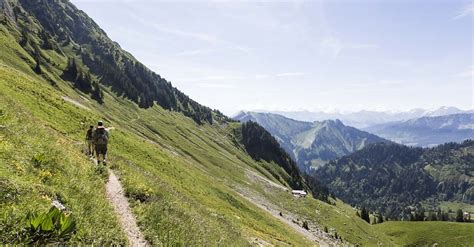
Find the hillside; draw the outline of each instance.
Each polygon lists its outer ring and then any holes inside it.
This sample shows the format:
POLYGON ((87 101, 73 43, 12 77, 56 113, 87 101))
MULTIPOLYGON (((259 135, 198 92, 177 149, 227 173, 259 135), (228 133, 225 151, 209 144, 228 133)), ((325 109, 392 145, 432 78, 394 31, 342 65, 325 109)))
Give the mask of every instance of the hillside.
MULTIPOLYGON (((301 190, 304 181, 288 160, 284 161, 277 154, 257 160, 246 152, 244 140, 233 135, 242 131, 243 125, 228 120, 216 111, 211 111, 212 119, 202 119, 198 109, 205 113, 207 108, 192 101, 180 101, 178 108, 168 109, 159 104, 145 105, 117 91, 115 80, 106 83, 103 72, 93 70, 101 66, 98 61, 88 66, 80 52, 99 57, 101 52, 94 42, 86 37, 97 35, 115 58, 108 63, 118 71, 126 67, 119 66, 121 61, 134 58, 108 39, 86 15, 67 2, 59 1, 32 2, 28 1, 2 1, 0 39, 2 46, 0 55, 1 163, 1 212, 0 243, 14 243, 28 241, 28 232, 24 230, 25 216, 30 213, 40 213, 46 211, 53 200, 59 201, 77 221, 77 232, 70 241, 101 245, 123 244, 127 241, 118 220, 105 196, 106 173, 82 155, 84 130, 99 119, 103 119, 107 126, 115 127, 111 130, 109 162, 120 179, 142 232, 151 245, 185 245, 248 245, 252 243, 285 244, 309 246, 318 242, 338 242, 329 235, 318 233, 303 234, 301 222, 297 224, 277 215, 273 215, 258 202, 268 200, 265 205, 273 205, 274 201, 266 198, 265 185, 270 184, 282 192, 286 201, 295 200, 288 192, 292 185, 301 190), (58 20, 51 15, 62 16, 58 20)), ((256 137, 256 142, 272 150, 278 149, 274 142, 266 143, 256 137)), ((179 100, 181 93, 173 88, 173 93, 161 97, 179 100)), ((315 205, 332 210, 330 205, 307 197, 315 205)), ((339 228, 337 222, 328 222, 327 227, 339 228)), ((136 80, 130 80, 131 86, 140 86, 136 80)), ((290 212, 292 208, 278 208, 279 211, 290 212)), ((293 217, 304 218, 295 212, 293 217)), ((143 67, 147 75, 153 73, 143 67)), ((322 226, 312 224, 314 230, 322 226)), ((149 81, 155 86, 161 82, 149 81)))
MULTIPOLYGON (((144 237, 152 246, 335 246, 347 243, 362 246, 391 245, 395 243, 391 231, 371 226, 356 216, 356 210, 339 200, 331 200, 331 204, 309 197, 295 198, 288 190, 309 186, 296 169, 294 164, 266 131, 257 125, 247 126, 230 120, 218 112, 194 102, 169 84, 147 79, 153 72, 142 66, 116 44, 84 13, 67 1, 54 0, 32 1, 0 0, 0 174, 0 243, 8 245, 28 245, 38 236, 27 227, 27 216, 46 212, 53 202, 62 204, 68 217, 75 219, 77 231, 69 238, 51 242, 67 245, 127 245, 128 240, 120 220, 106 194, 107 170, 95 164, 83 154, 85 130, 101 118, 110 130, 108 166, 119 178, 113 181, 121 183, 132 212, 144 237), (103 68, 110 68, 120 76, 108 82, 106 73, 103 68), (148 93, 151 98, 143 97, 134 98, 134 88, 141 94, 148 93), (128 85, 122 93, 121 85, 128 85), (153 93, 154 84, 159 89, 153 93), (90 57, 97 58, 87 62, 90 57)), ((456 234, 458 243, 466 245, 474 241, 470 225, 457 225, 449 226, 456 234)), ((410 235, 411 222, 400 222, 399 236, 410 235)), ((402 244, 415 244, 421 236, 396 240, 402 244)), ((446 237, 441 235, 430 238, 429 243, 439 242, 446 237)), ((427 224, 427 231, 439 225, 427 224)))
POLYGON ((309 171, 311 167, 317 167, 324 164, 329 161, 343 156, 349 154, 362 148, 367 144, 379 142, 389 142, 379 137, 357 129, 344 125, 340 120, 328 120, 320 122, 306 122, 298 121, 284 117, 280 115, 268 113, 243 112, 234 117, 234 119, 244 122, 250 121, 257 122, 275 136, 284 149, 296 159, 301 170, 305 171, 309 171))
POLYGON ((368 127, 363 130, 373 133, 385 138, 401 144, 425 147, 437 145, 448 142, 461 142, 467 139, 474 139, 474 114, 470 113, 464 113, 462 114, 455 114, 443 116, 417 118, 399 122, 392 122, 368 127))
POLYGON ((474 141, 469 140, 460 144, 450 143, 427 149, 409 147, 397 144, 374 144, 354 153, 333 161, 316 171, 317 176, 339 197, 350 204, 369 207, 372 211, 379 210, 390 218, 403 218, 407 219, 406 210, 409 206, 417 207, 423 204, 433 211, 442 201, 464 202, 470 204, 474 203, 474 180, 472 176, 474 169, 474 141))

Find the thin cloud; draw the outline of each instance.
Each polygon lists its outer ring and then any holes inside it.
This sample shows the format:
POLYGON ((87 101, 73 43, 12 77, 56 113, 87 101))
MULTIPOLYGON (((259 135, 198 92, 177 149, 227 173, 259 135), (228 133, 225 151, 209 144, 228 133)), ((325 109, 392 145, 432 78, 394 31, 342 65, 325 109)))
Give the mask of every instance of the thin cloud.
POLYGON ((264 79, 270 77, 270 75, 262 74, 257 74, 256 76, 255 74, 255 79, 264 79))
POLYGON ((345 42, 338 38, 333 36, 329 36, 321 40, 320 45, 321 49, 326 52, 327 52, 333 56, 333 57, 337 57, 344 50, 360 50, 375 49, 379 47, 378 45, 374 44, 364 44, 345 42))
POLYGON ((239 76, 225 76, 219 75, 217 76, 207 76, 203 77, 185 78, 177 79, 177 81, 184 82, 193 82, 212 81, 233 80, 239 80, 244 79, 247 77, 239 76))
POLYGON ((216 51, 215 49, 196 49, 198 50, 186 51, 180 52, 175 54, 175 56, 182 57, 191 56, 207 54, 212 53, 216 51))
POLYGON ((346 83, 345 86, 360 87, 369 87, 382 86, 395 85, 399 85, 407 83, 407 81, 405 80, 378 80, 380 81, 366 82, 365 82, 346 83))
POLYGON ((264 74, 259 74, 252 76, 247 76, 241 75, 243 76, 223 75, 213 75, 200 77, 188 78, 183 78, 177 79, 177 81, 184 82, 198 82, 219 81, 239 80, 260 79, 266 79, 271 78, 282 77, 301 76, 306 75, 306 73, 300 72, 288 72, 284 73, 281 73, 272 75, 264 74))
POLYGON ((469 3, 471 4, 466 5, 458 11, 458 12, 452 19, 454 20, 464 18, 464 17, 473 15, 474 11, 474 3, 469 3))
POLYGON ((199 83, 197 84, 199 87, 206 88, 225 89, 231 89, 236 88, 236 86, 232 84, 227 84, 209 83, 199 83))
POLYGON ((474 66, 469 69, 460 73, 454 75, 454 77, 460 77, 467 78, 472 77, 470 78, 474 77, 474 66))
POLYGON ((206 42, 211 44, 215 44, 221 41, 219 38, 213 35, 207 34, 208 33, 193 32, 182 30, 176 28, 172 28, 164 26, 151 22, 150 22, 139 16, 135 14, 131 13, 129 13, 130 17, 131 17, 141 24, 144 25, 154 28, 157 31, 164 33, 170 34, 178 37, 185 38, 193 39, 199 41, 206 42))
MULTIPOLYGON (((173 28, 161 25, 156 23, 150 22, 135 14, 131 13, 130 16, 143 25, 145 25, 153 28, 157 31, 168 34, 178 37, 197 41, 207 43, 210 45, 215 46, 219 45, 226 49, 239 51, 250 55, 253 48, 247 47, 243 45, 234 43, 220 38, 220 37, 207 33, 199 32, 195 32, 173 28)), ((197 51, 183 52, 183 54, 178 53, 177 55, 183 55, 181 56, 191 55, 202 54, 202 50, 197 51)), ((213 51, 215 50, 209 49, 213 51)))
POLYGON ((323 39, 320 43, 321 49, 328 51, 335 57, 337 57, 342 50, 343 48, 342 42, 338 39, 334 37, 330 37, 323 39))
POLYGON ((300 76, 305 75, 305 73, 299 72, 286 72, 288 73, 284 73, 276 74, 277 77, 281 77, 294 76, 300 76))

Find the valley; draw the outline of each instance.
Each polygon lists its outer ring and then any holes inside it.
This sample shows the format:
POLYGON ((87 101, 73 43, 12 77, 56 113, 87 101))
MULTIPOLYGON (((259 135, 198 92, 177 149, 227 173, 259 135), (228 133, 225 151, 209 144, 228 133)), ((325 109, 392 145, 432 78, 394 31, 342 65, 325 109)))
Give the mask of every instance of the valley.
MULTIPOLYGON (((358 216, 360 206, 347 204, 358 202, 343 193, 320 200, 326 186, 330 189, 345 188, 345 183, 334 170, 359 174, 358 158, 378 145, 407 149, 377 136, 345 125, 339 121, 306 123, 271 115, 262 117, 262 123, 246 122, 254 118, 236 120, 193 100, 156 72, 152 71, 108 37, 95 21, 69 1, 57 0, 0 0, 0 245, 95 245, 102 246, 147 244, 153 246, 389 246, 451 244, 458 246, 467 246, 474 242, 474 223, 389 221, 379 224, 369 224, 358 216), (94 165, 85 154, 85 131, 100 120, 110 132, 107 165, 94 165), (319 167, 324 176, 313 178, 325 182, 320 187, 305 174, 312 167, 319 167), (291 190, 306 190, 307 197, 294 197, 291 190), (43 213, 62 211, 50 220, 43 213), (133 231, 123 230, 124 216, 133 231), (138 243, 132 240, 138 235, 138 243), (300 161, 307 156, 307 162, 300 161)), ((472 205, 472 141, 461 144, 446 144, 433 149, 410 148, 414 157, 404 174, 415 170, 431 188, 433 178, 445 184, 435 196, 444 200, 443 207, 467 207, 472 205)), ((390 172, 392 158, 396 161, 394 167, 403 166, 404 154, 390 155, 384 156, 386 166, 377 168, 378 160, 370 161, 378 155, 369 155, 365 170, 390 172)))

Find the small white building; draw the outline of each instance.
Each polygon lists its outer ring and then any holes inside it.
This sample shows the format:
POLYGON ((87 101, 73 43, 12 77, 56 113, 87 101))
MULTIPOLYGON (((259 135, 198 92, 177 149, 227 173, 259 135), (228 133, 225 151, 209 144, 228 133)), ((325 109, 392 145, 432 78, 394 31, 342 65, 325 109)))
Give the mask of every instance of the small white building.
POLYGON ((303 190, 292 190, 292 192, 293 196, 298 197, 304 197, 308 194, 303 190))

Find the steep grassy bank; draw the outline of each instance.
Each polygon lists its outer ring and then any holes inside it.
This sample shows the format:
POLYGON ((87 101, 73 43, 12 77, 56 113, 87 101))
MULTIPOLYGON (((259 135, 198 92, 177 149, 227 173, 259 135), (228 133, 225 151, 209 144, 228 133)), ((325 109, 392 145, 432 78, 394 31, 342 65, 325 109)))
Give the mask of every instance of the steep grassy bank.
MULTIPOLYGON (((25 107, 26 99, 15 93, 11 90, 28 91, 25 87, 26 78, 16 71, 5 67, 1 64, 0 73, 0 204, 0 214, 4 217, 0 218, 0 243, 16 242, 24 236, 24 218, 28 212, 43 212, 48 210, 53 199, 60 201, 71 213, 79 226, 77 233, 72 240, 90 244, 124 244, 125 240, 112 209, 105 198, 104 186, 105 180, 103 176, 95 170, 90 161, 81 152, 83 146, 74 139, 55 130, 55 126, 50 126, 32 113, 30 108, 25 107)), ((63 103, 64 110, 74 112, 74 107, 63 103)), ((66 132, 71 126, 67 125, 61 128, 66 132)), ((34 91, 46 96, 40 89, 34 91)), ((36 103, 29 99, 28 103, 36 103)))

